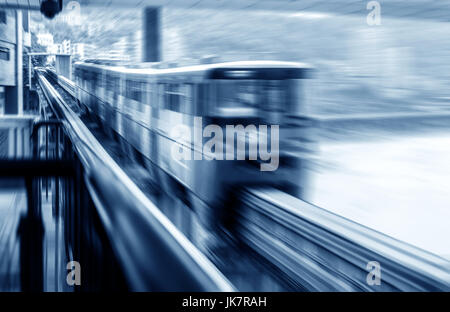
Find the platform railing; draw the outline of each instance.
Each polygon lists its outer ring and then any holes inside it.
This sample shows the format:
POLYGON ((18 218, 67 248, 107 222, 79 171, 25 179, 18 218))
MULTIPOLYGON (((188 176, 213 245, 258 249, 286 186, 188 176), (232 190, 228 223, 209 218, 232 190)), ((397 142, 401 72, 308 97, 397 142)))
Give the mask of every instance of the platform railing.
MULTIPOLYGON (((68 236, 72 235, 74 259, 78 256, 84 259, 88 256, 81 243, 86 235, 82 228, 94 225, 99 221, 113 252, 110 256, 116 259, 126 283, 128 289, 142 291, 232 291, 234 288, 229 282, 217 269, 164 215, 132 181, 110 156, 78 117, 64 101, 44 76, 40 74, 38 79, 41 88, 47 100, 62 124, 65 136, 71 144, 72 151, 64 151, 75 158, 75 178, 70 182, 65 183, 66 190, 65 194, 82 194, 71 203, 75 206, 66 211, 69 229, 74 229, 75 234, 69 231, 68 236), (91 215, 84 223, 86 215, 91 215)), ((95 247, 91 241, 90 248, 95 247)), ((96 273, 90 268, 92 274, 96 273)))
POLYGON ((243 242, 288 276, 290 280, 310 291, 450 291, 450 261, 444 258, 398 240, 289 195, 274 189, 245 189, 243 196, 243 204, 237 212, 238 231, 243 242))

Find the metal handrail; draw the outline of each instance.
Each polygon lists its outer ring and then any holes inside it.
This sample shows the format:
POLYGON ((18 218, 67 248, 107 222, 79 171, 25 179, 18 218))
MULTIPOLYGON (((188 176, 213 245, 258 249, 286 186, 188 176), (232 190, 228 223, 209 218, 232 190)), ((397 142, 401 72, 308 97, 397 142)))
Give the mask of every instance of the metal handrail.
POLYGON ((291 196, 275 189, 245 189, 244 194, 244 206, 239 212, 239 219, 243 226, 239 229, 246 240, 273 262, 277 263, 289 272, 291 279, 296 276, 313 290, 384 291, 450 291, 450 261, 426 251, 396 239, 291 196), (380 263, 382 284, 378 287, 367 284, 367 264, 372 261, 380 263), (272 225, 271 232, 267 232, 264 221, 266 217, 272 225), (299 259, 303 259, 300 265, 299 259))
POLYGON ((146 196, 132 181, 113 159, 109 155, 79 118, 64 101, 43 75, 39 74, 39 82, 47 99, 62 122, 65 132, 73 144, 76 152, 84 168, 84 178, 89 192, 99 214, 114 251, 124 272, 128 283, 131 290, 140 291, 233 291, 234 287, 218 270, 167 218, 146 196))

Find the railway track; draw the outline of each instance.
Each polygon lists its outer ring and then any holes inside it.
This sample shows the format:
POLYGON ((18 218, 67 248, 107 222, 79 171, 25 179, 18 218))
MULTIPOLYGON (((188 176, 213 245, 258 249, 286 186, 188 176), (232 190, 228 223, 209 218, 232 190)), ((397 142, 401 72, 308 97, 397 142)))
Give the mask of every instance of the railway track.
POLYGON ((311 291, 450 291, 450 261, 390 237, 284 193, 274 189, 254 189, 245 189, 241 206, 237 213, 236 219, 238 223, 237 232, 243 242, 279 270, 293 285, 297 285, 311 291), (380 267, 380 286, 369 282, 372 263, 378 263, 380 267))
MULTIPOLYGON (((127 289, 136 291, 163 290, 170 290, 229 291, 236 289, 211 262, 164 216, 158 208, 142 191, 119 166, 93 135, 71 106, 77 103, 67 104, 41 71, 39 75, 39 93, 44 96, 44 107, 50 107, 59 124, 63 126, 64 141, 73 148, 67 150, 69 155, 73 157, 72 161, 75 171, 74 182, 83 192, 69 191, 67 201, 75 195, 75 201, 68 204, 67 210, 78 213, 82 210, 90 210, 81 219, 80 229, 76 225, 68 230, 85 243, 88 251, 84 263, 92 269, 96 265, 91 258, 97 257, 98 246, 92 249, 91 234, 95 228, 105 232, 108 238, 104 243, 113 247, 113 254, 109 258, 111 262, 118 261, 121 271, 113 274, 124 275, 127 281, 127 289), (89 216, 91 213, 100 219, 98 223, 90 224, 89 216), (155 250, 159 251, 155 258, 155 250)), ((121 287, 121 281, 115 281, 111 287, 121 287)), ((80 109, 80 115, 84 115, 80 109)))

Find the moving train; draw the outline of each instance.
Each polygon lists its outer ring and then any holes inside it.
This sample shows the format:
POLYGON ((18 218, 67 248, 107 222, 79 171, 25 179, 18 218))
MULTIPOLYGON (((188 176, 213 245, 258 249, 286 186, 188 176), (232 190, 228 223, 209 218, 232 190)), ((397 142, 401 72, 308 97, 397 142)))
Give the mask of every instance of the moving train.
MULTIPOLYGON (((305 115, 306 104, 304 100, 307 79, 311 76, 312 68, 306 64, 274 61, 248 61, 196 65, 172 68, 130 68, 85 62, 74 63, 74 96, 89 113, 95 116, 104 129, 119 142, 126 153, 143 163, 158 183, 168 192, 176 192, 194 209, 205 207, 223 207, 234 190, 251 185, 276 187, 301 197, 307 181, 305 173, 305 163, 311 151, 311 142, 309 132, 311 121, 305 115), (270 159, 252 148, 268 148, 274 158, 278 142, 279 155, 277 160, 270 159), (261 170, 268 162, 276 164, 267 170, 261 170), (229 126, 242 131, 228 134, 229 126), (237 153, 246 151, 244 159, 237 153), (210 144, 214 131, 215 144, 210 144)), ((65 79, 59 83, 68 84, 65 79)))

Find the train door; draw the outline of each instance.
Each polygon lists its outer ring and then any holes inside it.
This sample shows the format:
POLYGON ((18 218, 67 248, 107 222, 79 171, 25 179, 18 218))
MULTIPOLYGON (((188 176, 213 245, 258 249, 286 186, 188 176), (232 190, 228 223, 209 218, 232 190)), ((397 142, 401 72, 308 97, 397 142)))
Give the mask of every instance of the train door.
POLYGON ((271 124, 278 124, 276 125, 284 124, 283 119, 284 113, 288 110, 287 106, 288 100, 288 83, 284 80, 264 80, 260 82, 260 95, 259 99, 261 104, 261 112, 262 118, 266 123, 271 124))
POLYGON ((231 118, 236 120, 249 121, 253 120, 258 117, 258 112, 260 104, 258 101, 258 86, 255 80, 217 79, 216 79, 212 84, 213 89, 210 100, 211 106, 210 104, 211 115, 220 118, 231 118))

